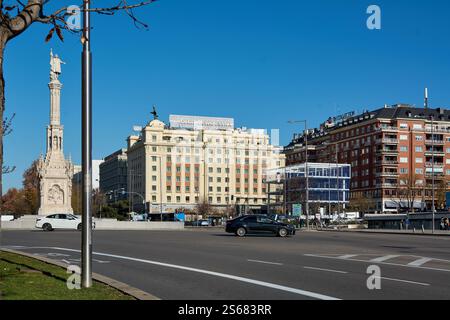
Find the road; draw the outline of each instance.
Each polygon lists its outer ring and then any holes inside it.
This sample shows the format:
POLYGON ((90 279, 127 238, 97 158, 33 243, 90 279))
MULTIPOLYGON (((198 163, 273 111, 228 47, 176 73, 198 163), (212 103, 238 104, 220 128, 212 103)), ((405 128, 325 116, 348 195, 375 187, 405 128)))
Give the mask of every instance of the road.
MULTIPOLYGON (((118 280, 148 292, 162 299, 220 299, 229 300, 328 299, 450 299, 450 237, 327 232, 301 232, 293 237, 285 238, 262 236, 251 236, 240 238, 225 233, 220 229, 208 230, 161 231, 93 231, 94 254, 93 271, 118 280), (381 274, 371 284, 380 280, 381 289, 369 290, 367 286, 368 277, 367 268, 372 265, 380 266, 381 274)), ((78 265, 81 233, 74 231, 63 231, 45 232, 37 231, 2 231, 2 246, 53 258, 78 265)))

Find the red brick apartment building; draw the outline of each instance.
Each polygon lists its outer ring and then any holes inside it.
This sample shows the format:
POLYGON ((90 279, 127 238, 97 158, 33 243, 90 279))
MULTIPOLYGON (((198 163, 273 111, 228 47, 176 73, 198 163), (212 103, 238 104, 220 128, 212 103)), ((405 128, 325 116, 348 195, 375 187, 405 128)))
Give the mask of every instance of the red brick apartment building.
MULTIPOLYGON (((317 129, 308 130, 308 162, 331 163, 344 163, 351 164, 352 169, 351 190, 351 203, 364 202, 369 212, 394 212, 413 209, 417 211, 430 210, 432 205, 433 184, 436 210, 445 207, 445 193, 449 187, 450 175, 450 110, 442 109, 417 108, 409 105, 398 104, 371 111, 367 111, 359 115, 351 114, 338 120, 330 118, 317 129)), ((290 144, 285 147, 286 166, 305 162, 305 133, 296 135, 290 144)))

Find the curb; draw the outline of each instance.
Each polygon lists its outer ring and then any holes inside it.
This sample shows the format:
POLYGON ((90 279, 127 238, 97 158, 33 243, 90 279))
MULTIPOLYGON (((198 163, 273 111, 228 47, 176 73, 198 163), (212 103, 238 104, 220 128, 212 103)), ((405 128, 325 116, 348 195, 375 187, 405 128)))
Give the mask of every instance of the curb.
MULTIPOLYGON (((92 276, 93 280, 100 282, 109 286, 123 293, 133 297, 138 300, 162 300, 157 297, 139 289, 130 286, 126 284, 102 275, 93 272, 92 276)), ((58 261, 44 257, 42 257, 19 251, 5 248, 1 248, 0 251, 7 252, 31 258, 50 264, 67 269, 68 264, 58 261)))
POLYGON ((376 231, 356 230, 346 230, 324 229, 320 229, 316 231, 331 232, 336 232, 355 233, 376 234, 384 234, 403 235, 424 236, 450 237, 450 232, 449 234, 435 233, 436 234, 429 233, 415 232, 417 233, 411 232, 405 232, 395 231, 389 232, 391 231, 376 231))

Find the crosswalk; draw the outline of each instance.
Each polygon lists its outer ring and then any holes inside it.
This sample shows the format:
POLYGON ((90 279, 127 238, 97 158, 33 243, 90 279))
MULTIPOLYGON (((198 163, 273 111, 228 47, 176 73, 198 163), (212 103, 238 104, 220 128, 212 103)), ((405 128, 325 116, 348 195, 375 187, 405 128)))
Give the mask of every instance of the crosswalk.
POLYGON ((410 255, 404 255, 396 254, 398 255, 388 254, 374 254, 362 253, 360 254, 355 253, 351 254, 305 254, 305 256, 319 258, 339 260, 361 262, 376 264, 386 264, 406 267, 428 269, 432 270, 450 272, 450 260, 435 258, 410 255))

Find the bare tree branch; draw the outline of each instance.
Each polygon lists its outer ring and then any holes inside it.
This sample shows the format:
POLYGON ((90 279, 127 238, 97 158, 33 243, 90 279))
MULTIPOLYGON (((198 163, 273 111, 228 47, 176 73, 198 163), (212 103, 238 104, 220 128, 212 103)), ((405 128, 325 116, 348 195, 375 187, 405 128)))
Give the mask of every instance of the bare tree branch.
POLYGON ((14 119, 15 115, 14 113, 10 118, 7 118, 7 117, 3 120, 3 124, 2 128, 3 132, 3 136, 5 136, 9 135, 12 131, 12 120, 14 119))
POLYGON ((7 166, 3 166, 2 169, 2 174, 9 174, 13 172, 13 170, 14 172, 16 168, 15 166, 11 167, 7 166))
MULTIPOLYGON (((137 19, 134 14, 133 9, 148 5, 158 0, 148 0, 133 4, 128 4, 127 0, 120 0, 119 4, 115 6, 98 8, 92 8, 87 11, 100 14, 110 15, 114 15, 118 11, 125 11, 127 14, 133 21, 136 26, 140 25, 148 29, 148 25, 137 19)), ((68 7, 66 6, 57 10, 51 14, 47 16, 44 15, 37 18, 35 21, 46 24, 58 24, 62 29, 70 30, 67 25, 66 18, 74 14, 68 11, 68 7)), ((80 4, 80 12, 85 12, 80 4)))
POLYGON ((7 18, 6 20, 9 33, 8 40, 9 40, 17 36, 26 30, 39 16, 41 12, 44 0, 28 0, 27 5, 21 10, 17 16, 12 19, 7 18))

